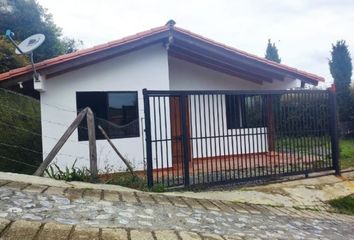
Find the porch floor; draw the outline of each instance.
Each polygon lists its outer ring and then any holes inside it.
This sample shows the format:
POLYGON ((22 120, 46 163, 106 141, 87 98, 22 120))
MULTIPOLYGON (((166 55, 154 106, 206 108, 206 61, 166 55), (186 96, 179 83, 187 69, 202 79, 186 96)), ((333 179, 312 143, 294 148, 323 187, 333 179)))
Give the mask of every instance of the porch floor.
MULTIPOLYGON (((325 162, 322 156, 317 156, 305 154, 297 154, 282 152, 268 152, 264 153, 241 155, 222 156, 203 158, 193 158, 189 165, 189 172, 190 176, 200 177, 206 175, 216 175, 217 179, 219 174, 221 178, 223 174, 230 175, 228 178, 232 178, 230 174, 234 175, 234 178, 244 178, 249 175, 254 176, 261 176, 277 174, 281 174, 289 172, 305 172, 308 170, 315 168, 323 168, 329 164, 325 162)), ((184 172, 184 167, 182 161, 178 161, 169 168, 156 169, 153 171, 154 179, 159 178, 178 178, 183 176, 184 172)))

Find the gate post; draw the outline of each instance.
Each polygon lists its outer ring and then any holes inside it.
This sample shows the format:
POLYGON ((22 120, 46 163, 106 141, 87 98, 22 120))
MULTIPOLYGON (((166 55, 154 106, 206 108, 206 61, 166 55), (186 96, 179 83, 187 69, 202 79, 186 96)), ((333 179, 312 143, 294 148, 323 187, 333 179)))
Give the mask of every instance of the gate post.
POLYGON ((332 162, 335 173, 338 177, 341 174, 340 171, 339 146, 338 137, 338 119, 337 112, 336 97, 335 93, 331 90, 328 90, 329 95, 330 111, 329 110, 330 118, 330 130, 331 140, 332 158, 332 162))
POLYGON ((145 134, 146 140, 145 138, 146 143, 147 171, 147 184, 150 189, 153 185, 153 175, 152 156, 152 152, 151 133, 151 124, 150 109, 149 96, 145 87, 143 90, 144 114, 145 116, 145 134))
POLYGON ((189 186, 190 185, 189 172, 189 162, 190 158, 189 147, 189 139, 187 139, 187 131, 188 131, 186 122, 188 121, 186 111, 187 111, 186 104, 188 104, 187 94, 181 94, 180 97, 179 101, 181 114, 182 130, 182 143, 183 153, 184 173, 184 182, 185 186, 189 186), (186 101, 187 98, 187 103, 186 101))

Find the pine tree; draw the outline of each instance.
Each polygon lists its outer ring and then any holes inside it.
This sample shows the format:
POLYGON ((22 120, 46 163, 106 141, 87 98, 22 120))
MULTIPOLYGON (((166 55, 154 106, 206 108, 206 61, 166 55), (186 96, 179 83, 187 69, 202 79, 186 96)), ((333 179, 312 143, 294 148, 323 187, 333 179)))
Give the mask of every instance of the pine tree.
POLYGON ((349 51, 345 41, 341 40, 336 42, 338 43, 332 45, 331 60, 329 61, 330 71, 333 78, 336 88, 336 92, 338 109, 339 117, 340 121, 346 121, 350 120, 353 116, 354 109, 353 104, 354 104, 353 97, 351 92, 350 87, 352 72, 352 63, 349 51))
POLYGON ((281 60, 278 54, 278 50, 276 46, 275 47, 275 43, 271 43, 271 41, 272 40, 268 39, 268 44, 266 50, 265 58, 272 61, 279 63, 281 62, 281 60))

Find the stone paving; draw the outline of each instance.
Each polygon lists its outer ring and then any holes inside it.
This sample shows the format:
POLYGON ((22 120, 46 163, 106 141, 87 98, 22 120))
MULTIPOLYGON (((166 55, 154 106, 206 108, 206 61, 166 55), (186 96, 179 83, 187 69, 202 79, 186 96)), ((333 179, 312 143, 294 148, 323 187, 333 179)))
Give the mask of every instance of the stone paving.
POLYGON ((94 189, 67 188, 44 185, 0 180, 0 239, 142 239, 182 239, 186 240, 191 239, 354 239, 354 217, 332 213, 323 210, 319 211, 297 210, 293 208, 234 203, 225 201, 210 200, 168 196, 159 194, 151 194, 139 192, 130 192, 94 189))

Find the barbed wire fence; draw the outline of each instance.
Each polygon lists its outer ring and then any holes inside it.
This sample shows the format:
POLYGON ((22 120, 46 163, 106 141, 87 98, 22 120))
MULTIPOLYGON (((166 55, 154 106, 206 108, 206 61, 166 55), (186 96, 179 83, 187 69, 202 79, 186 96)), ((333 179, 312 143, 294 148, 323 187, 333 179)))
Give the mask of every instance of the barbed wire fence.
MULTIPOLYGON (((58 142, 60 137, 49 136, 42 133, 42 124, 46 124, 52 127, 58 127, 63 128, 63 131, 69 127, 70 123, 73 119, 66 123, 59 121, 54 121, 41 117, 41 104, 38 100, 28 96, 5 89, 0 89, 0 171, 4 171, 29 174, 33 174, 42 162, 43 157, 49 153, 42 150, 42 140, 47 139, 54 142, 58 142)), ((103 119, 95 117, 95 121, 105 129, 108 128, 118 131, 129 128, 134 124, 139 124, 139 120, 135 122, 121 126, 103 119)), ((60 151, 55 158, 59 161, 61 157, 71 158, 73 162, 78 159, 81 159, 89 162, 87 155, 74 154, 70 154, 60 151)), ((78 110, 67 107, 42 103, 42 107, 46 107, 60 111, 78 114, 78 110)), ((74 146, 88 148, 88 144, 70 139, 67 141, 74 146)), ((77 127, 86 131, 89 130, 82 123, 77 127)), ((106 154, 109 154, 110 148, 106 154)))

